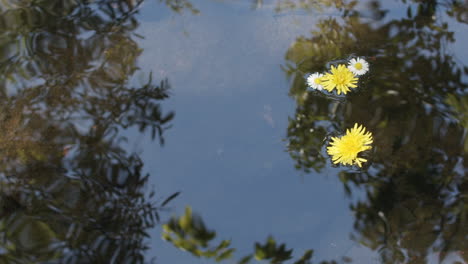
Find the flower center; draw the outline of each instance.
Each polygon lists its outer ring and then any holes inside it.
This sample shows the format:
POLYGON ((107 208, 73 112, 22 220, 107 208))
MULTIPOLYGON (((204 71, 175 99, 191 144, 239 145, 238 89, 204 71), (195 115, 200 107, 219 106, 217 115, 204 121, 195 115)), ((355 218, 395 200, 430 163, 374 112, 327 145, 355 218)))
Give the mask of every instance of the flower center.
POLYGON ((344 147, 343 151, 347 156, 356 157, 359 152, 361 151, 361 146, 363 145, 359 143, 362 143, 360 142, 354 138, 350 137, 346 137, 344 141, 344 147))
POLYGON ((337 85, 344 85, 346 82, 346 76, 343 74, 337 74, 335 77, 335 81, 337 85))
POLYGON ((314 80, 315 84, 321 84, 321 78, 315 78, 314 80))
POLYGON ((355 68, 358 70, 361 70, 363 67, 362 63, 359 63, 359 62, 355 64, 355 68))

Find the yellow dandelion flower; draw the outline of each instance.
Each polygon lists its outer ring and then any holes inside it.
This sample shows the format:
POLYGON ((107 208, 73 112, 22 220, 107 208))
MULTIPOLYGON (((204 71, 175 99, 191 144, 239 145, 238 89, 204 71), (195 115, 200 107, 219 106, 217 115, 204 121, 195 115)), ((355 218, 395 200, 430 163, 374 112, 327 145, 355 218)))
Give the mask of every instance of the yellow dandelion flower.
POLYGON ((357 157, 359 152, 367 150, 371 148, 370 144, 374 141, 373 140, 371 132, 366 132, 366 128, 356 123, 353 128, 347 130, 345 135, 339 138, 332 136, 330 144, 327 148, 327 152, 332 158, 332 162, 336 164, 341 163, 345 165, 351 165, 355 164, 361 168, 361 163, 368 161, 366 159, 357 157))
POLYGON ((331 73, 327 73, 324 77, 322 77, 321 83, 324 89, 330 92, 336 88, 338 94, 346 94, 350 89, 348 88, 354 88, 358 86, 356 84, 358 79, 351 71, 351 70, 346 67, 347 66, 342 64, 337 67, 331 65, 331 73))

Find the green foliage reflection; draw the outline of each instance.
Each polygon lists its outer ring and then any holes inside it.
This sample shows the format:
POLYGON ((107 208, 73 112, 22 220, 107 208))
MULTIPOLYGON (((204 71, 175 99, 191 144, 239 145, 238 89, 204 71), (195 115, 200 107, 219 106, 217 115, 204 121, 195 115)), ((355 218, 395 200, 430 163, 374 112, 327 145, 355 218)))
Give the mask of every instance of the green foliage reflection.
POLYGON ((339 176, 347 193, 351 195, 354 187, 365 191, 367 198, 350 205, 356 216, 354 239, 380 253, 383 263, 427 263, 430 252, 437 252, 441 262, 448 254, 455 253, 468 262, 467 254, 463 254, 467 244, 466 218, 468 211, 466 204, 467 188, 466 171, 468 160, 465 144, 468 128, 466 122, 466 93, 468 86, 466 79, 468 68, 446 48, 455 41, 453 29, 440 17, 440 12, 444 11, 461 22, 466 22, 466 7, 460 8, 457 1, 446 3, 431 1, 408 1, 406 17, 385 19, 385 13, 378 0, 371 5, 372 23, 362 16, 358 10, 348 10, 347 16, 320 19, 310 37, 300 36, 286 53, 287 62, 283 69, 291 80, 290 94, 297 102, 296 115, 290 119, 288 130, 289 149, 298 169, 308 172, 313 170, 319 172, 325 168, 329 157, 323 152, 328 137, 341 132, 356 122, 360 122, 373 132, 375 138, 372 152, 366 158, 371 160, 366 169, 358 171, 343 169, 339 176), (371 64, 370 75, 360 83, 360 89, 342 98, 332 98, 315 91, 307 91, 303 74, 322 71, 328 62, 345 58, 353 54, 366 57, 371 64))
MULTIPOLYGON (((185 212, 181 217, 172 217, 163 227, 162 238, 180 249, 188 252, 197 257, 203 257, 209 259, 213 259, 217 262, 234 258, 235 248, 230 248, 231 240, 223 240, 216 245, 210 245, 216 237, 216 232, 211 230, 207 229, 203 219, 199 216, 192 213, 191 207, 186 207, 185 212)), ((264 244, 259 243, 255 243, 254 254, 247 255, 236 263, 243 264, 250 263, 253 258, 257 260, 264 260, 271 264, 280 264, 293 259, 293 249, 287 249, 285 244, 278 245, 273 237, 269 236, 264 244)), ((296 264, 312 264, 313 250, 308 250, 299 258, 292 263, 296 264)), ((321 264, 335 264, 335 261, 330 262, 322 261, 321 264)))
POLYGON ((149 176, 143 173, 143 163, 138 154, 128 151, 124 144, 127 139, 120 133, 126 129, 150 133, 152 138, 164 143, 162 135, 175 115, 172 111, 167 113, 161 109, 161 101, 168 98, 170 86, 166 79, 155 84, 152 74, 139 80, 137 60, 142 51, 135 40, 134 30, 139 26, 135 16, 141 3, 137 1, 2 1, 0 9, 0 90, 2 97, 0 104, 0 160, 0 263, 143 263, 148 229, 157 224, 159 205, 145 191, 149 176))
POLYGON ((230 248, 230 240, 222 240, 217 246, 210 247, 210 243, 216 236, 216 232, 207 229, 202 219, 197 215, 193 215, 190 207, 186 207, 185 214, 178 218, 173 217, 167 224, 163 225, 164 232, 162 236, 165 240, 173 244, 179 248, 189 252, 198 257, 214 258, 218 262, 227 258, 231 258, 234 251, 234 249, 230 248))

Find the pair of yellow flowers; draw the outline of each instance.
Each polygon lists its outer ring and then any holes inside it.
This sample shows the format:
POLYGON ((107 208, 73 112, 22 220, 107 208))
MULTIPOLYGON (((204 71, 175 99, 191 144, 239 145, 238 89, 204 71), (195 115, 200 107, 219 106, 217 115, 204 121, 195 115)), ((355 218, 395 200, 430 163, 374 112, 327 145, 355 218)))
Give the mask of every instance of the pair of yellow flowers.
MULTIPOLYGON (((356 88, 357 86, 358 76, 367 73, 369 66, 368 62, 361 58, 356 58, 349 61, 348 66, 341 64, 336 67, 331 65, 331 72, 326 74, 316 73, 309 75, 307 82, 310 88, 318 90, 324 90, 331 92, 336 89, 338 95, 342 93, 345 94, 350 91, 351 88, 356 88)), ((347 130, 345 135, 341 137, 332 137, 330 144, 327 148, 327 152, 332 158, 332 162, 336 164, 341 163, 345 165, 356 165, 361 168, 361 165, 368 160, 358 157, 358 154, 363 151, 370 149, 373 142, 372 134, 363 127, 363 126, 356 123, 353 128, 347 130)))

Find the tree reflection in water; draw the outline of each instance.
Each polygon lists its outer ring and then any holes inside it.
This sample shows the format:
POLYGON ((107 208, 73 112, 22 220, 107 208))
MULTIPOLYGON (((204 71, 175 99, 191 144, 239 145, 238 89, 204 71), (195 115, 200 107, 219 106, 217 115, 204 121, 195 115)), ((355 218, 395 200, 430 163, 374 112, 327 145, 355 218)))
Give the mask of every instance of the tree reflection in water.
MULTIPOLYGON (((356 9, 345 9, 343 17, 322 19, 311 37, 300 36, 287 52, 285 72, 293 81, 289 94, 297 100, 296 116, 290 119, 288 130, 289 151, 298 169, 308 172, 323 170, 329 162, 324 150, 325 140, 336 131, 342 131, 356 122, 364 124, 375 136, 373 150, 367 155, 370 162, 365 169, 357 171, 343 168, 339 175, 347 193, 351 195, 355 189, 363 189, 367 195, 366 199, 350 205, 355 214, 355 225, 354 239, 380 253, 383 263, 426 263, 429 254, 437 251, 441 262, 448 253, 459 253, 466 249, 468 231, 466 198, 468 194, 468 181, 466 177, 468 161, 467 116, 467 88, 466 75, 468 68, 451 53, 446 46, 455 41, 454 32, 443 18, 442 11, 463 23, 468 23, 466 8, 458 1, 442 2, 417 0, 406 3, 407 11, 405 17, 389 20, 385 18, 386 11, 381 8, 379 1, 372 1, 371 13, 374 20, 371 24, 356 9), (315 91, 307 91, 303 74, 324 71, 327 63, 337 59, 342 59, 351 54, 368 57, 371 64, 370 74, 361 83, 359 88, 343 98, 336 99, 315 91)), ((467 262, 468 254, 459 254, 467 262)))
MULTIPOLYGON (((185 212, 182 216, 171 218, 167 224, 163 225, 163 230, 162 238, 180 249, 188 252, 194 256, 208 259, 212 259, 217 262, 235 258, 234 253, 236 249, 230 246, 232 240, 223 240, 218 243, 213 242, 216 238, 216 232, 207 228, 202 218, 197 214, 192 213, 192 209, 187 206, 185 212)), ((276 240, 271 236, 266 239, 264 244, 256 242, 254 246, 254 252, 239 259, 237 263, 242 264, 251 263, 253 259, 264 261, 273 264, 278 264, 294 260, 293 264, 312 264, 313 250, 306 250, 301 257, 293 258, 293 249, 288 249, 286 244, 277 245, 276 240)), ((323 261, 319 264, 336 264, 336 261, 327 262, 323 261)))
POLYGON ((143 263, 144 257, 146 231, 156 223, 158 206, 147 194, 144 187, 149 177, 142 172, 143 163, 137 154, 127 151, 122 144, 127 139, 118 132, 134 126, 142 132, 149 131, 153 139, 158 138, 163 143, 162 134, 174 116, 172 112, 164 113, 159 103, 168 97, 169 84, 166 79, 155 85, 151 76, 138 84, 134 80, 138 70, 136 62, 141 50, 135 40, 134 30, 139 26, 135 16, 141 1, 61 1, 3 1, 0 10, 0 85, 2 96, 0 103, 1 202, 0 207, 0 263, 114 263, 143 263))

